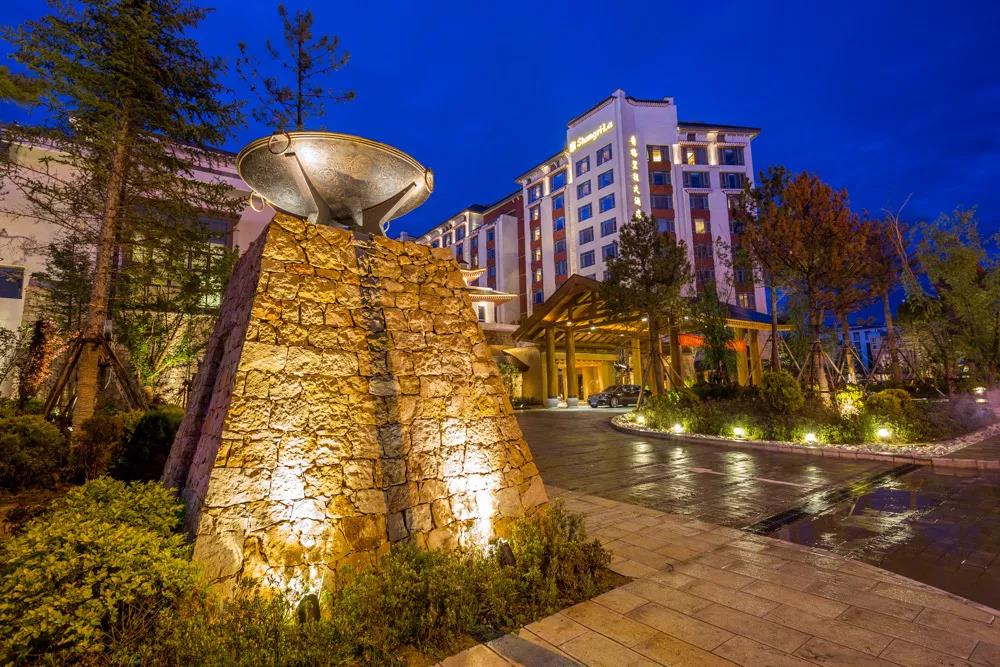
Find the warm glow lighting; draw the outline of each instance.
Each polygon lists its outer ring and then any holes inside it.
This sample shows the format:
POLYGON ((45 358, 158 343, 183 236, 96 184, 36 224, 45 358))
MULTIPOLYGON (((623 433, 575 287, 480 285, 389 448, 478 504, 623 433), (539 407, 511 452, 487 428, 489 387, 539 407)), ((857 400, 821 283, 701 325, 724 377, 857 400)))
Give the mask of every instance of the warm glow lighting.
POLYGON ((812 432, 809 432, 804 435, 804 441, 807 443, 813 443, 817 442, 817 438, 816 434, 812 432))
POLYGON ((671 431, 675 434, 679 434, 684 432, 684 428, 680 423, 676 423, 671 427, 671 431))
POLYGON ((887 439, 891 434, 891 430, 885 427, 880 427, 876 432, 877 437, 881 439, 887 439))
POLYGON ((988 399, 984 398, 978 398, 974 400, 977 403, 988 403, 988 399))
POLYGON ((982 386, 978 386, 973 389, 973 392, 977 395, 983 395, 986 391, 986 387, 982 386))
POLYGON ((743 438, 746 434, 746 430, 742 427, 736 426, 738 427, 733 427, 732 432, 733 430, 733 435, 737 438, 743 438))
POLYGON ((641 193, 639 185, 640 179, 638 157, 638 143, 636 135, 631 135, 629 140, 630 148, 629 154, 632 158, 631 163, 631 170, 632 189, 631 193, 633 197, 633 205, 637 211, 642 206, 641 193))
POLYGON ((646 419, 644 415, 640 414, 635 417, 635 422, 639 425, 645 425, 646 421, 646 419))
POLYGON ((593 141, 611 130, 614 126, 613 122, 608 121, 601 124, 599 127, 587 134, 570 141, 568 150, 571 153, 584 145, 593 141))

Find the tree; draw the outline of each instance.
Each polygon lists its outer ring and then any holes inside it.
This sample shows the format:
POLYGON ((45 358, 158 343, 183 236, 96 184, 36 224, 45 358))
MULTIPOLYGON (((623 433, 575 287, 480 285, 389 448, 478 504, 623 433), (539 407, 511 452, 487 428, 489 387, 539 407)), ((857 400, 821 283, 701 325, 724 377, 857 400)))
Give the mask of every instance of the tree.
POLYGON ((829 282, 831 309, 835 319, 841 328, 843 361, 846 366, 848 384, 855 384, 857 380, 855 359, 860 360, 852 340, 850 328, 850 315, 872 302, 873 289, 873 275, 876 270, 873 264, 873 257, 870 251, 872 243, 869 239, 873 232, 870 223, 859 218, 849 231, 852 235, 851 243, 861 247, 859 251, 851 253, 852 258, 837 270, 829 271, 829 282))
MULTIPOLYGON (((206 233, 199 221, 205 212, 234 214, 242 204, 229 186, 220 180, 208 182, 194 178, 196 167, 216 165, 219 155, 207 146, 220 144, 239 122, 236 103, 220 100, 224 90, 217 79, 223 63, 204 56, 187 31, 197 26, 207 12, 182 0, 85 0, 75 3, 53 3, 53 14, 6 31, 5 37, 13 46, 13 56, 45 87, 40 102, 48 112, 49 124, 43 128, 14 127, 7 132, 12 142, 28 153, 40 146, 50 149, 34 162, 24 158, 11 179, 31 204, 30 216, 62 226, 93 245, 93 278, 82 334, 83 341, 97 341, 104 335, 115 274, 116 249, 122 241, 153 230, 169 230, 192 246, 204 242, 206 233)), ((77 427, 96 409, 100 346, 87 342, 78 364, 73 422, 77 427)))
POLYGON ((59 350, 54 324, 46 320, 40 319, 35 321, 19 364, 18 373, 18 406, 22 411, 29 401, 36 396, 42 384, 48 376, 53 361, 59 350))
POLYGON ((45 318, 53 322, 60 332, 74 332, 81 328, 91 288, 92 261, 87 244, 77 234, 68 234, 47 246, 45 270, 34 277, 45 287, 45 296, 40 306, 41 311, 45 318))
POLYGON ((793 290, 805 305, 809 330, 812 341, 808 361, 807 385, 817 387, 824 400, 829 400, 829 385, 825 369, 821 336, 824 317, 836 304, 837 289, 859 274, 865 264, 865 245, 856 243, 863 233, 859 217, 850 210, 846 191, 835 191, 816 176, 803 172, 790 179, 783 168, 773 168, 760 176, 761 184, 757 190, 743 193, 746 213, 740 213, 745 225, 745 238, 756 259, 765 262, 773 281, 793 290))
POLYGON ((355 92, 350 90, 339 92, 316 81, 343 68, 350 60, 349 52, 338 53, 340 42, 339 36, 324 35, 315 39, 313 33, 313 15, 311 11, 297 11, 290 17, 284 5, 278 4, 278 13, 282 21, 283 35, 289 59, 285 60, 269 38, 265 43, 266 51, 272 60, 279 63, 282 69, 293 77, 294 85, 287 85, 275 76, 261 75, 259 65, 244 41, 239 43, 240 57, 237 62, 237 70, 261 103, 252 114, 257 121, 280 130, 286 130, 294 124, 295 130, 302 130, 307 118, 324 114, 324 101, 331 100, 338 103, 354 100, 355 92))
POLYGON ((31 78, 11 72, 8 67, 0 65, 0 102, 11 102, 22 105, 31 105, 37 101, 43 89, 40 82, 31 78))
POLYGON ((629 224, 623 226, 620 233, 618 255, 607 262, 608 278, 601 283, 600 294, 607 307, 613 314, 626 318, 644 315, 647 319, 655 392, 662 393, 665 387, 660 339, 663 327, 673 328, 682 309, 681 291, 692 282, 692 272, 685 245, 676 241, 672 235, 659 232, 657 221, 641 211, 637 211, 629 224))
POLYGON ((710 283, 700 290, 691 310, 691 315, 695 330, 702 336, 705 367, 710 368, 710 377, 712 381, 722 384, 730 384, 732 379, 731 369, 736 368, 736 354, 730 346, 733 341, 733 331, 726 325, 727 311, 726 304, 721 300, 715 285, 710 283))
POLYGON ((877 295, 881 301, 886 329, 886 348, 888 352, 890 370, 893 386, 902 386, 902 370, 900 362, 899 346, 891 308, 890 295, 893 289, 900 281, 900 276, 903 271, 904 258, 900 256, 895 240, 897 230, 901 224, 896 216, 890 214, 882 221, 872 220, 867 223, 870 233, 868 234, 872 296, 877 295))

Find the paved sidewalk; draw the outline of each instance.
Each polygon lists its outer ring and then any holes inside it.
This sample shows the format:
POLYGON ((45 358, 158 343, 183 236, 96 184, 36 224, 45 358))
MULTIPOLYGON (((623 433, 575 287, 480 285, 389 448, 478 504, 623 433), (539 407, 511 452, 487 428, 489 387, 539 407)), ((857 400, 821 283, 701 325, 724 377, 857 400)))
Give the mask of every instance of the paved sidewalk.
POLYGON ((590 531, 613 553, 612 568, 635 581, 483 645, 473 647, 440 663, 446 667, 481 665, 770 665, 1000 665, 1000 612, 875 567, 818 550, 612 500, 548 487, 550 498, 562 497, 569 509, 584 514, 590 531))

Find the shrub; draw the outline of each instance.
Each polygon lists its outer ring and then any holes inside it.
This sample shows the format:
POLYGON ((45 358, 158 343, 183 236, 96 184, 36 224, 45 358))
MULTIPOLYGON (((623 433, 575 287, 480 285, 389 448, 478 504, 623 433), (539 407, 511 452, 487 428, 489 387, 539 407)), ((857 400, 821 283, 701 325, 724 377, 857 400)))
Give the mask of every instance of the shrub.
POLYGON ((144 641, 155 619, 196 588, 196 569, 189 560, 189 548, 181 535, 174 533, 180 526, 181 506, 171 491, 155 483, 130 485, 104 478, 79 487, 54 502, 49 512, 29 522, 23 533, 4 543, 0 552, 0 654, 5 662, 23 662, 44 656, 55 663, 104 662, 108 649, 135 646, 144 641))
POLYGON ((779 371, 765 371, 762 376, 760 391, 761 398, 772 411, 779 414, 791 414, 801 409, 804 404, 804 398, 797 380, 787 372, 779 371))
POLYGON ((72 450, 73 467, 82 478, 87 480, 96 478, 107 473, 111 465, 117 457, 126 434, 124 419, 119 415, 97 414, 83 422, 81 435, 73 445, 72 450))
POLYGON ((865 403, 866 410, 874 415, 887 419, 898 419, 904 416, 912 400, 908 392, 902 389, 885 389, 869 396, 865 403))
POLYGON ((127 481, 152 481, 160 478, 177 431, 184 414, 180 407, 165 406, 145 412, 137 421, 131 433, 121 448, 119 457, 111 473, 113 477, 127 481))
POLYGON ((66 442, 62 433, 53 425, 36 415, 23 415, 0 420, 0 488, 15 491, 27 488, 53 486, 66 461, 66 442))

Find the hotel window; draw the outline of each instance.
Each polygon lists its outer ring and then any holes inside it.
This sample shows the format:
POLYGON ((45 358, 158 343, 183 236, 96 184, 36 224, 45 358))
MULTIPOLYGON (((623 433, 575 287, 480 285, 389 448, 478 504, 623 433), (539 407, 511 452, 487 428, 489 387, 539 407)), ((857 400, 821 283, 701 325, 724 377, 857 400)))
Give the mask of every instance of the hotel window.
POLYGON ((443 247, 447 247, 451 246, 452 242, 452 235, 450 232, 444 236, 442 241, 442 245, 443 247))
POLYGON ((463 244, 459 243, 455 246, 455 253, 456 257, 460 259, 463 258, 463 254, 464 247, 463 249, 463 244))
POLYGON ((617 257, 618 253, 618 246, 617 242, 613 242, 602 247, 602 259, 605 261, 617 257))
POLYGON ((529 208, 529 219, 532 221, 536 221, 540 219, 540 206, 536 206, 529 208))
POLYGON ((682 163, 690 165, 708 165, 708 154, 707 147, 701 146, 683 146, 681 150, 682 154, 682 163))
POLYGON ((709 228, 708 224, 706 220, 702 218, 694 218, 693 223, 694 233, 699 234, 704 234, 709 233, 709 228))
POLYGON ((666 218, 657 218, 657 222, 658 228, 661 233, 675 233, 674 221, 670 219, 666 218))
POLYGON ((663 186, 671 184, 670 175, 670 171, 660 170, 654 170, 650 172, 650 184, 656 186, 663 186))
POLYGON ((490 247, 487 251, 486 255, 487 261, 494 261, 495 259, 495 249, 490 247))
POLYGON ((710 188, 709 172, 687 171, 684 174, 684 187, 691 188, 710 188))
POLYGON ((600 165, 611 160, 612 156, 612 145, 608 144, 597 151, 596 160, 597 165, 600 165))
POLYGON ((608 269, 604 269, 602 276, 603 275, 602 280, 606 281, 610 279, 610 270, 608 269))
POLYGON ((565 170, 561 170, 552 176, 550 180, 550 191, 556 191, 562 188, 566 185, 567 175, 565 170))
POLYGON ((542 184, 538 182, 538 184, 528 187, 528 202, 533 203, 541 198, 543 189, 542 184))
POLYGON ((672 197, 668 195, 653 195, 651 198, 651 209, 673 210, 673 206, 672 197))
POLYGON ((487 269, 487 274, 488 278, 495 278, 496 276, 496 267, 494 264, 493 266, 489 266, 487 269))
POLYGON ((479 322, 485 322, 486 318, 486 305, 478 305, 477 307, 478 317, 479 322))
POLYGON ((588 227, 588 228, 580 230, 579 235, 579 244, 582 245, 592 242, 594 239, 594 231, 593 227, 588 227))
POLYGON ((565 239, 559 239, 554 242, 553 247, 553 253, 557 254, 566 252, 567 246, 565 239))
POLYGON ((734 276, 736 284, 744 284, 749 281, 747 281, 748 270, 740 268, 734 270, 734 276))
POLYGON ((737 221, 732 221, 730 225, 732 233, 739 235, 744 233, 744 223, 737 221))
POLYGON ((615 196, 613 193, 599 199, 599 212, 607 212, 615 207, 615 196))
POLYGON ((724 189, 742 189, 744 182, 744 174, 739 172, 721 172, 720 175, 721 187, 724 189))
POLYGON ((455 231, 455 240, 456 242, 460 241, 464 239, 466 235, 466 230, 464 226, 458 227, 455 231))
POLYGON ((595 264, 595 254, 593 250, 591 250, 580 254, 580 264, 581 268, 584 268, 592 266, 595 264))
POLYGON ((479 246, 479 236, 473 236, 470 241, 470 251, 473 253, 477 253, 479 246))
POLYGON ((540 304, 544 302, 544 292, 541 290, 535 290, 533 293, 533 300, 534 304, 540 304))
POLYGON ((8 267, 0 267, 0 298, 11 299, 21 299, 23 294, 24 272, 24 267, 8 267))
POLYGON ((534 227, 532 230, 532 240, 534 241, 538 241, 540 240, 541 232, 540 227, 534 227))
POLYGON ((559 194, 554 196, 552 200, 552 207, 553 211, 563 209, 565 205, 564 200, 564 194, 559 194))
POLYGON ((647 146, 648 160, 651 162, 661 162, 670 163, 670 146, 647 146))
POLYGON ((479 256, 476 254, 472 254, 471 259, 471 264, 473 268, 478 268, 479 266, 479 256))
POLYGON ((689 198, 689 202, 691 210, 706 210, 709 208, 708 197, 707 195, 690 194, 689 198))
POLYGON ((718 147, 719 164, 726 166, 745 166, 744 151, 742 147, 726 147, 718 147))
POLYGON ((440 240, 435 239, 431 244, 432 249, 433 248, 437 248, 440 247, 440 240))
POLYGON ((606 187, 614 183, 614 175, 613 170, 608 170, 600 174, 599 173, 597 180, 599 189, 606 187))
POLYGON ((582 198, 587 196, 591 194, 591 184, 590 180, 577 184, 577 198, 582 198))
POLYGON ((589 155, 577 161, 575 167, 575 173, 578 177, 590 171, 590 160, 589 155))
POLYGON ((487 242, 491 242, 494 241, 495 237, 495 230, 493 229, 489 229, 486 233, 486 238, 487 242))
POLYGON ((738 293, 738 305, 743 308, 753 308, 753 303, 750 294, 744 293, 738 293))
POLYGON ((588 204, 578 208, 578 221, 586 220, 592 217, 592 204, 588 204))
POLYGON ((604 237, 614 233, 617 231, 616 218, 611 218, 600 223, 601 232, 601 236, 604 237))
POLYGON ((567 275, 568 269, 568 264, 566 260, 560 260, 555 263, 555 269, 556 275, 561 276, 567 275))
POLYGON ((698 243, 694 245, 694 257, 697 259, 704 259, 712 257, 712 248, 711 244, 698 243))
POLYGON ((553 224, 553 230, 557 231, 561 230, 565 228, 565 216, 559 216, 554 219, 553 224))
POLYGON ((540 262, 542 259, 542 251, 540 247, 533 249, 532 253, 532 257, 534 262, 540 262))
POLYGON ((534 270, 534 282, 539 283, 537 282, 542 282, 543 276, 542 269, 538 268, 534 270))
POLYGON ((714 269, 711 268, 697 269, 696 276, 698 283, 705 285, 710 283, 714 283, 715 277, 714 269))

